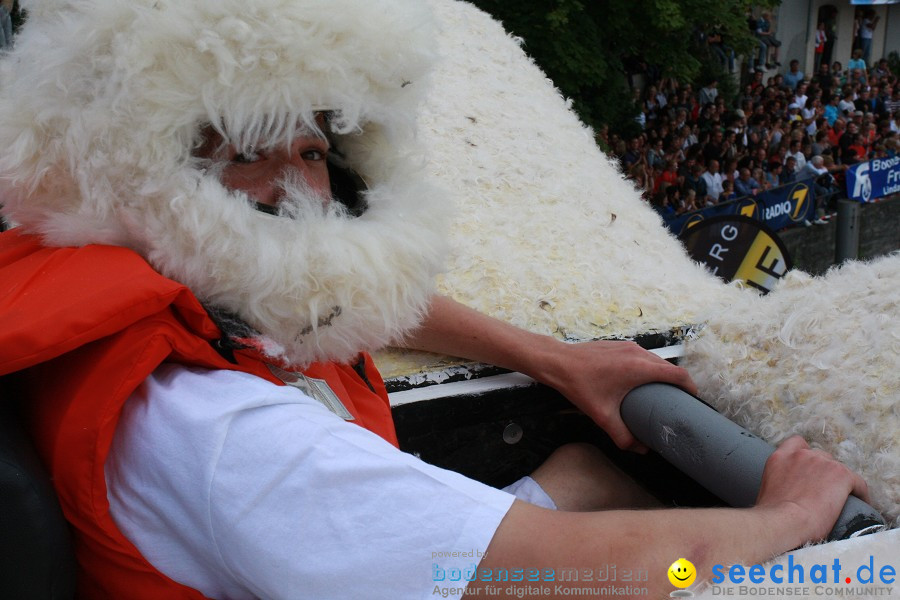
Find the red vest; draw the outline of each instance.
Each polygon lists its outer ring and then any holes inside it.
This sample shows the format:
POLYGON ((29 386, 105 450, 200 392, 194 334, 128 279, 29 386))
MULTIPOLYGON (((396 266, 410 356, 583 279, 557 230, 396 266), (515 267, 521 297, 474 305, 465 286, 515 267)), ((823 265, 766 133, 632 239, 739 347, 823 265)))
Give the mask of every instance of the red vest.
MULTIPOLYGON (((187 287, 157 274, 138 254, 120 247, 47 248, 38 238, 13 231, 0 234, 0 340, 0 375, 22 371, 27 391, 29 415, 34 442, 53 479, 64 514, 73 527, 79 568, 78 597, 87 600, 104 598, 142 600, 203 598, 199 592, 178 584, 156 570, 119 531, 110 516, 103 468, 123 404, 143 380, 165 361, 210 368, 244 371, 281 385, 255 351, 235 350, 232 362, 218 353, 213 344, 222 334, 187 287)), ((387 394, 370 357, 364 355, 364 380, 351 365, 315 363, 303 372, 311 377, 325 380, 360 425, 397 445, 387 394)))

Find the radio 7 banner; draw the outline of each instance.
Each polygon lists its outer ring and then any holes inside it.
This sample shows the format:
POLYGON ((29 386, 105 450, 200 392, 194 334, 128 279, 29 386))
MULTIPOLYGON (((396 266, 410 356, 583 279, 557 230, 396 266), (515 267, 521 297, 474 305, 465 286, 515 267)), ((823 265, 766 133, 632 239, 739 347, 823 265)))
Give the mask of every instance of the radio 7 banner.
POLYGON ((670 230, 677 235, 681 235, 689 228, 707 219, 723 215, 741 215, 760 221, 770 229, 776 231, 811 219, 815 213, 815 199, 811 179, 769 190, 756 196, 743 197, 727 203, 713 206, 694 212, 681 215, 665 221, 670 230))

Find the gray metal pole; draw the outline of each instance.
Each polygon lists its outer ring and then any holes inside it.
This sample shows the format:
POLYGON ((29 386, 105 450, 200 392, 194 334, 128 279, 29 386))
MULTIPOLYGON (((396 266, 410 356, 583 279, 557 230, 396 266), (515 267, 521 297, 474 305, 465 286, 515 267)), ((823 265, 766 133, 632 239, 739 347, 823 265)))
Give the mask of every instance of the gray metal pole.
MULTIPOLYGON (((698 399, 672 385, 652 383, 640 386, 627 394, 621 405, 621 415, 626 425, 636 438, 661 455, 669 462, 730 505, 738 507, 752 506, 756 502, 766 461, 775 448, 725 417, 698 399)), ((875 509, 856 497, 850 496, 828 539, 836 540, 874 532, 884 528, 884 519, 875 509)))
POLYGON ((858 258, 859 250, 860 206, 858 201, 843 199, 838 201, 836 240, 835 253, 835 263, 840 264, 847 260, 858 258))

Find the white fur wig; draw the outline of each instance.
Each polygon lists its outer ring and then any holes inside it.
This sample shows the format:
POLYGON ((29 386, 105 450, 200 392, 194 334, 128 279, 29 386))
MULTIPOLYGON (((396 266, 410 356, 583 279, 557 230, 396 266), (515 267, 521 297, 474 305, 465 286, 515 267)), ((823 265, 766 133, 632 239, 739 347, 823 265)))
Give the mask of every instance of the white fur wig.
POLYGON ((115 244, 135 249, 163 274, 189 286, 202 301, 237 315, 261 334, 261 344, 268 353, 295 363, 347 359, 357 352, 380 347, 416 325, 427 304, 444 252, 441 233, 444 199, 420 174, 414 119, 434 60, 431 12, 418 0, 33 0, 24 4, 29 16, 13 50, 0 63, 0 187, 6 216, 52 245, 115 244), (321 208, 321 200, 295 193, 280 218, 257 212, 245 193, 228 191, 192 154, 201 141, 201 128, 209 125, 240 149, 262 140, 286 144, 301 126, 315 127, 316 110, 335 110, 330 132, 349 163, 368 182, 367 209, 360 217, 321 208))

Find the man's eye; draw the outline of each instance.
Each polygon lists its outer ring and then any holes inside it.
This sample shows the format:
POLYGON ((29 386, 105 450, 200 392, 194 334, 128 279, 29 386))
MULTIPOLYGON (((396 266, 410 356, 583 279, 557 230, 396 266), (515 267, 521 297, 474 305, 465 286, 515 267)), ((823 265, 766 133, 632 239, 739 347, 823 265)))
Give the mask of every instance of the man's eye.
POLYGON ((314 161, 318 161, 325 160, 328 152, 317 149, 311 149, 305 151, 301 153, 301 157, 305 160, 314 161))

